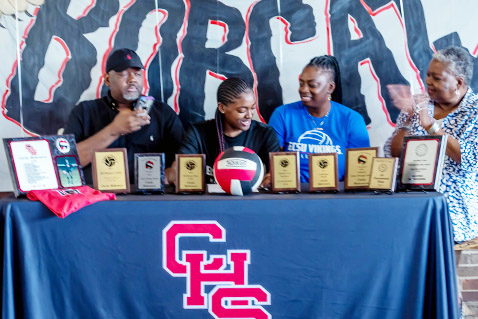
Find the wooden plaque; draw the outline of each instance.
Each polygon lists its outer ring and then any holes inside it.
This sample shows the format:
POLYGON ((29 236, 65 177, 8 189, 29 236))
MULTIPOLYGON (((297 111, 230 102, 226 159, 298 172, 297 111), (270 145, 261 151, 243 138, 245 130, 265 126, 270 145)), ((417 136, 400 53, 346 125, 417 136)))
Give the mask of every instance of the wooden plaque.
POLYGON ((421 190, 438 191, 440 185, 444 159, 446 151, 447 139, 447 135, 433 135, 431 136, 405 136, 400 160, 399 184, 401 189, 410 190, 421 190))
POLYGON ((377 157, 378 151, 378 147, 371 147, 367 148, 356 148, 346 149, 346 158, 345 175, 344 190, 368 190, 369 188, 370 176, 372 164, 372 158, 377 157))
POLYGON ((270 163, 271 185, 271 190, 273 193, 292 192, 301 192, 299 158, 297 152, 271 152, 269 155, 270 163))
POLYGON ((205 193, 205 154, 176 154, 176 193, 205 193))
POLYGON ((125 148, 111 148, 109 149, 99 150, 93 152, 92 161, 93 184, 95 189, 103 191, 118 193, 130 193, 130 186, 128 165, 127 152, 125 148))
POLYGON ((334 191, 339 191, 338 174, 338 166, 337 153, 317 153, 313 154, 309 154, 309 192, 334 191))
POLYGON ((371 190, 387 191, 394 192, 396 187, 396 181, 398 162, 398 158, 379 158, 377 157, 372 159, 372 166, 369 187, 370 191, 371 190))

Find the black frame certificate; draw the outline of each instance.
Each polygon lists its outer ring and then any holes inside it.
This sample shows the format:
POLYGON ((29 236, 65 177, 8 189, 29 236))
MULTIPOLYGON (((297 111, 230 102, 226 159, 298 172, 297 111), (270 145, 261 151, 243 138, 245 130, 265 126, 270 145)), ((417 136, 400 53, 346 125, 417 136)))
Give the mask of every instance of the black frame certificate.
POLYGON ((164 182, 165 184, 164 175, 164 169, 165 157, 164 153, 134 153, 135 183, 136 191, 146 193, 159 193, 163 194, 165 191, 164 182))
POLYGON ((440 183, 445 153, 446 153, 447 135, 427 135, 425 136, 405 136, 404 138, 402 151, 400 159, 400 169, 399 173, 400 189, 413 190, 429 190, 438 191, 440 183))
POLYGON ((338 158, 337 153, 315 153, 313 154, 309 154, 309 192, 334 191, 339 191, 338 174, 338 158))
POLYGON ((385 191, 394 192, 396 187, 396 179, 398 162, 398 158, 393 157, 391 158, 383 158, 375 157, 372 161, 372 168, 370 178, 369 189, 372 190, 385 191))
POLYGON ((301 192, 301 187, 299 169, 300 169, 299 162, 299 157, 297 152, 270 152, 269 157, 271 181, 271 190, 273 193, 290 192, 301 192))
POLYGON ((55 189, 79 186, 85 185, 83 173, 79 161, 76 149, 76 143, 73 135, 50 135, 45 136, 18 138, 11 138, 3 139, 13 185, 15 196, 25 195, 28 191, 33 190, 55 189))
POLYGON ((205 193, 205 154, 176 154, 176 193, 205 193))
POLYGON ((377 157, 378 151, 378 147, 371 147, 367 148, 354 148, 346 149, 346 162, 345 173, 344 188, 346 191, 351 190, 367 190, 369 187, 370 176, 372 165, 372 158, 377 157))
POLYGON ((92 163, 93 184, 95 189, 102 191, 106 191, 116 193, 129 193, 130 189, 129 172, 128 167, 127 150, 124 148, 112 148, 95 151, 93 153, 92 160, 91 165, 92 163))

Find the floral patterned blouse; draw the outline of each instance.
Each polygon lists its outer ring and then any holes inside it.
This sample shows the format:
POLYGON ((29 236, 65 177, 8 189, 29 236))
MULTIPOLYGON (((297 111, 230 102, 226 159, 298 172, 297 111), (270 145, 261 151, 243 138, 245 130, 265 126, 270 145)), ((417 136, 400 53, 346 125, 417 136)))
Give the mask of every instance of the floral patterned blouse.
MULTIPOLYGON (((445 157, 440 188, 440 192, 444 194, 448 203, 449 210, 454 230, 454 238, 456 242, 460 242, 472 239, 478 236, 478 96, 469 88, 458 108, 449 114, 443 119, 442 127, 445 132, 459 141, 461 154, 461 164, 456 163, 447 154, 445 157)), ((411 118, 409 135, 427 135, 427 132, 421 127, 418 115, 413 114, 411 118)), ((398 128, 402 126, 406 120, 407 114, 402 111, 397 120, 397 128, 393 134, 392 137, 397 133, 398 128)), ((386 156, 391 156, 391 138, 385 143, 384 152, 386 156)), ((429 115, 433 118, 434 106, 433 101, 428 104, 429 115)))

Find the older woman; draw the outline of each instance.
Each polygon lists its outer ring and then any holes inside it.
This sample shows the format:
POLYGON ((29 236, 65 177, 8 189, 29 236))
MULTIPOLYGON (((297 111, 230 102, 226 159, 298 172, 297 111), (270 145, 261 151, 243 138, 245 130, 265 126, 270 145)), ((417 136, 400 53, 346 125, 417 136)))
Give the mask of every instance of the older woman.
POLYGON ((285 151, 300 151, 300 173, 302 182, 309 182, 308 153, 338 153, 338 165, 339 179, 343 178, 345 170, 345 148, 351 148, 366 147, 370 146, 368 132, 363 118, 360 114, 341 104, 342 96, 339 65, 334 56, 324 55, 312 59, 304 68, 299 79, 299 87, 300 101, 278 107, 271 116, 269 123, 276 131, 280 145, 285 151))
POLYGON ((440 190, 446 197, 454 229, 454 237, 456 242, 462 242, 478 236, 478 182, 477 178, 478 166, 478 96, 473 93, 469 85, 472 78, 473 63, 468 51, 458 47, 452 47, 436 52, 433 56, 428 69, 426 81, 429 98, 419 103, 409 103, 409 107, 402 109, 397 121, 396 129, 389 143, 385 144, 385 155, 400 156, 404 135, 448 135, 446 153, 441 182, 440 190))

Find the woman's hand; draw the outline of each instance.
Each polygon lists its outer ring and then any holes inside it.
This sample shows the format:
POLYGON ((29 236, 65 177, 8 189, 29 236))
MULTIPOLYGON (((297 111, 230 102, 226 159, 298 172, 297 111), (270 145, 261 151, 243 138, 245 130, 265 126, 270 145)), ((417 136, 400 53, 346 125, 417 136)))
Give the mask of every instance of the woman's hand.
POLYGON ((265 174, 261 184, 259 188, 266 189, 270 188, 271 179, 270 174, 271 173, 266 173, 268 174, 265 174))
POLYGON ((410 91, 410 87, 408 85, 396 84, 388 84, 387 87, 391 100, 392 104, 400 110, 408 114, 408 120, 413 114, 413 105, 412 96, 410 91))
POLYGON ((428 99, 425 101, 420 101, 415 104, 414 108, 414 112, 418 117, 420 120, 420 125, 427 131, 432 125, 434 121, 433 120, 430 116, 429 114, 428 103, 429 105, 429 101, 428 99))

